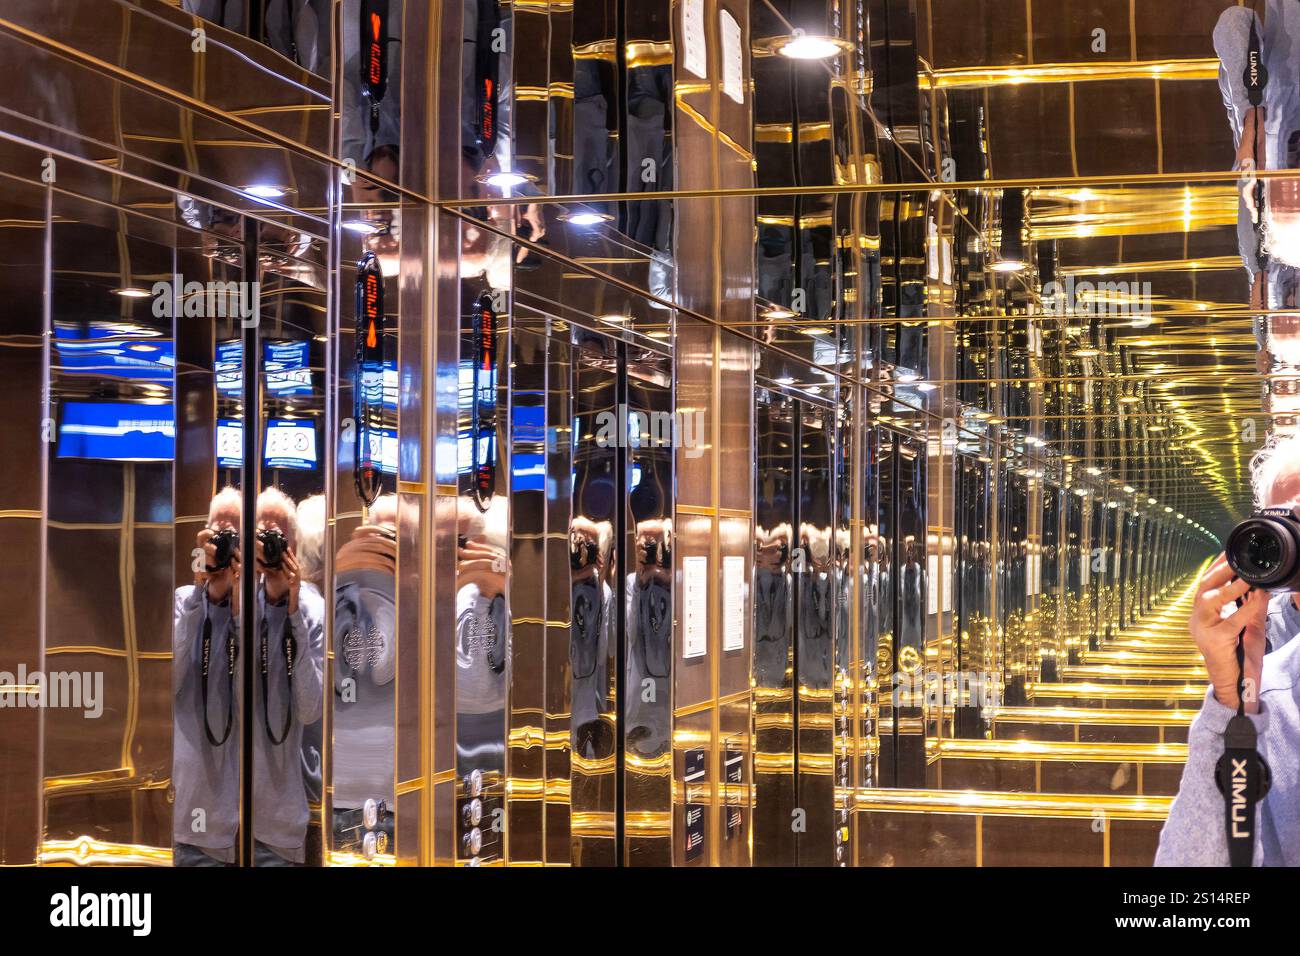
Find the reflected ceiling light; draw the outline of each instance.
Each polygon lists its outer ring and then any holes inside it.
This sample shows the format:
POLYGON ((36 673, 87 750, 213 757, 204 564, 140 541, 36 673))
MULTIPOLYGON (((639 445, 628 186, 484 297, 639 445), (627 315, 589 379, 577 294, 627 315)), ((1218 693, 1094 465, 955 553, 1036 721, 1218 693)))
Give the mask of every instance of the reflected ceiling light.
POLYGON ((1101 469, 1094 467, 1090 467, 1086 469, 1088 474, 1095 476, 1100 476, 1102 473, 1101 469))
POLYGON ((795 378, 786 375, 785 377, 777 378, 775 383, 785 386, 789 386, 795 384, 795 378))
POLYGON ((1091 347, 1081 347, 1072 351, 1071 356, 1078 358, 1089 358, 1099 356, 1101 353, 1099 349, 1091 347))
POLYGON ((918 381, 920 377, 917 373, 910 371, 900 371, 895 373, 895 380, 900 383, 909 384, 918 381))
POLYGON ((111 293, 126 298, 146 298, 151 295, 151 291, 141 288, 133 287, 114 288, 111 293))
POLYGON ((1019 189, 1008 189, 1003 191, 1001 199, 1000 237, 996 260, 991 265, 992 270, 1002 273, 1014 273, 1023 271, 1026 267, 1024 234, 1025 216, 1025 192, 1019 189))
POLYGON ((927 393, 932 391, 937 388, 936 384, 929 382, 922 382, 916 386, 919 391, 927 393))
POLYGON ((476 181, 481 184, 504 190, 517 188, 526 184, 536 182, 537 178, 531 174, 523 172, 510 170, 500 170, 478 176, 476 181))
POLYGON ((1148 431, 1164 431, 1166 426, 1157 424, 1147 425, 1148 431))
POLYGON ((1167 513, 1172 513, 1173 511, 1172 507, 1168 506, 1165 506, 1163 510, 1167 513))
POLYGON ((1155 505, 1158 501, 1153 497, 1148 497, 1147 502, 1150 505, 1155 505))
POLYGON ((612 215, 589 210, 581 210, 576 212, 560 215, 559 218, 573 226, 586 227, 594 226, 615 219, 612 215))
POLYGON ((288 190, 282 186, 271 184, 253 184, 246 187, 244 191, 249 195, 255 198, 269 200, 282 198, 288 190))
POLYGON ((671 337, 672 333, 670 331, 662 330, 652 331, 645 333, 648 337, 659 339, 665 339, 671 337))
POLYGON ((830 334, 831 330, 828 328, 817 326, 801 328, 798 331, 803 334, 810 336, 823 335, 830 334))
POLYGON ((1135 488, 1130 485, 1125 485, 1122 490, 1127 494, 1131 494, 1135 493, 1135 488))
POLYGON ((599 321, 609 324, 619 324, 631 321, 631 316, 623 314, 607 314, 599 317, 599 321))
POLYGON ((1136 396, 1124 396, 1119 399, 1120 404, 1134 404, 1141 401, 1140 397, 1136 396))
POLYGON ((772 306, 759 311, 760 318, 778 321, 787 321, 798 317, 798 314, 792 310, 782 306, 772 306))
POLYGON ((799 60, 822 60, 853 51, 855 46, 850 41, 834 37, 807 34, 800 30, 795 30, 792 35, 773 38, 764 44, 767 49, 787 58, 799 60))
POLYGON ((372 235, 381 231, 382 225, 372 220, 359 219, 343 221, 341 224, 343 229, 365 236, 372 235))

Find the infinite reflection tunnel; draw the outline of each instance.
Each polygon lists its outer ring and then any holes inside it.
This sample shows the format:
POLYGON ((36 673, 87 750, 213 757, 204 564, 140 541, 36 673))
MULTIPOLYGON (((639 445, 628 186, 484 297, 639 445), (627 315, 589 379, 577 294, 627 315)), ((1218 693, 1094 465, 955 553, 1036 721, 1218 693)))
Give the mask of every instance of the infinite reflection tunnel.
MULTIPOLYGON (((0 863, 19 865, 295 866, 1116 866, 1228 862, 1221 803, 1195 816, 1231 717, 1277 708, 1299 619, 1285 547, 1300 552, 1296 350, 1298 8, 1294 3, 908 0, 462 0, 9 0, 0 11, 0 373, 0 567, 10 626, 0 636, 0 863), (1197 595, 1228 587, 1234 573, 1259 579, 1242 666, 1212 648, 1220 619, 1197 595), (1265 506, 1275 524, 1233 532, 1265 506)), ((1266 832, 1287 790, 1288 742, 1259 722, 1276 789, 1257 809, 1266 832)), ((1283 833, 1255 861, 1290 859, 1283 833)))

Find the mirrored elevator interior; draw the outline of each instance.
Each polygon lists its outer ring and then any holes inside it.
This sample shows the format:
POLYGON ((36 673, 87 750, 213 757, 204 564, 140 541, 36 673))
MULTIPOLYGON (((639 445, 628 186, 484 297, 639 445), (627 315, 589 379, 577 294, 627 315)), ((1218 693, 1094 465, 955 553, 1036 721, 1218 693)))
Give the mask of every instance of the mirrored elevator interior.
MULTIPOLYGON (((1148 866, 1177 788, 1208 677, 1186 622, 1199 573, 1254 505, 1251 456, 1295 431, 1294 268, 1260 256, 1235 162, 1250 145, 1223 106, 1224 56, 1247 9, 1224 0, 1122 5, 1035 0, 1012 9, 944 0, 576 0, 563 4, 389 0, 10 0, 0 12, 0 372, 0 565, 11 625, 0 639, 0 864, 67 866, 1148 866)), ((1262 163, 1284 185, 1288 144, 1266 139, 1262 163)))

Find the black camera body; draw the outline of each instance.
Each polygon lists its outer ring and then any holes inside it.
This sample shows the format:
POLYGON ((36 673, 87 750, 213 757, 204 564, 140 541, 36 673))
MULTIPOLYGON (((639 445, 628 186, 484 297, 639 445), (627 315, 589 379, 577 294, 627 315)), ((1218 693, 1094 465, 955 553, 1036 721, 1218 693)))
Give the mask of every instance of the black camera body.
POLYGON ((284 556, 288 549, 288 542, 283 533, 275 529, 264 529, 257 532, 258 540, 263 544, 263 555, 262 562, 265 567, 271 569, 279 569, 282 565, 284 556))
POLYGON ((1259 510, 1237 525, 1228 536, 1225 551, 1229 565, 1239 578, 1260 589, 1273 592, 1300 591, 1300 507, 1276 507, 1259 510))
POLYGON ((230 527, 213 533, 211 540, 215 553, 215 563, 206 569, 210 572, 217 572, 228 568, 239 548, 239 533, 230 527))

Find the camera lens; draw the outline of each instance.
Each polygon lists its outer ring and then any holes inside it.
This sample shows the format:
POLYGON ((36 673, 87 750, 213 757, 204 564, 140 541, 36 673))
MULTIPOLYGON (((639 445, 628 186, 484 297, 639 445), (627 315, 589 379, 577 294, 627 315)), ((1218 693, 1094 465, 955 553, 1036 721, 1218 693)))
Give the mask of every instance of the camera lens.
POLYGON ((1255 516, 1239 524, 1230 534, 1226 549, 1229 564, 1239 577, 1253 586, 1271 589, 1290 587, 1300 568, 1297 561, 1298 550, 1296 536, 1289 519, 1281 519, 1270 516, 1255 516))
POLYGON ((1280 562, 1282 550, 1281 544, 1276 535, 1259 529, 1253 529, 1244 536, 1239 548, 1239 560, 1244 567, 1261 574, 1267 574, 1275 570, 1280 562))

